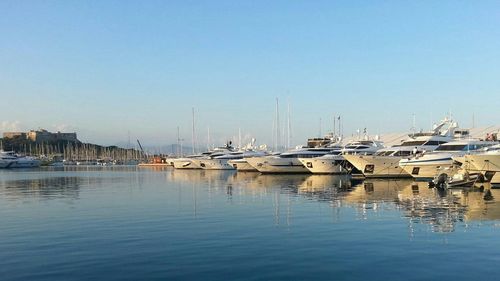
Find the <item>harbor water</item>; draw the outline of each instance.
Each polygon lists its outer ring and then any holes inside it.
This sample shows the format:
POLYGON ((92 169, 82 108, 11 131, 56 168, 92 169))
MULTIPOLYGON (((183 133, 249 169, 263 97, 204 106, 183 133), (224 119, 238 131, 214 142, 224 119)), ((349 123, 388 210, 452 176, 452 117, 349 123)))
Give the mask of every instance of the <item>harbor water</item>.
POLYGON ((229 171, 181 170, 129 167, 94 167, 32 169, 28 170, 0 170, 0 280, 301 280, 487 280, 495 277, 500 270, 500 190, 438 190, 410 179, 394 180, 353 180, 347 176, 317 175, 267 175, 229 171))

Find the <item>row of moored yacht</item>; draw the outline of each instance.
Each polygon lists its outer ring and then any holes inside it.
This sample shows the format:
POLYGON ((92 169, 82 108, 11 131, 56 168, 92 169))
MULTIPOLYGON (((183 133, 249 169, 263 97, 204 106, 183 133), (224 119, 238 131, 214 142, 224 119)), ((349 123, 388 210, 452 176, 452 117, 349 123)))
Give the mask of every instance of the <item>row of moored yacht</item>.
POLYGON ((356 173, 375 178, 412 177, 420 179, 431 179, 463 162, 473 163, 475 168, 483 172, 493 172, 500 171, 500 152, 496 139, 484 140, 471 138, 468 130, 459 129, 457 123, 445 118, 440 124, 436 125, 432 131, 409 134, 407 138, 397 145, 386 147, 381 141, 370 139, 366 137, 343 144, 341 138, 330 135, 320 140, 321 145, 313 145, 308 141, 309 145, 281 153, 270 153, 253 148, 238 150, 228 145, 203 153, 186 157, 169 160, 174 167, 180 169, 216 169, 246 171, 258 171, 262 173, 304 173, 333 174, 356 173))

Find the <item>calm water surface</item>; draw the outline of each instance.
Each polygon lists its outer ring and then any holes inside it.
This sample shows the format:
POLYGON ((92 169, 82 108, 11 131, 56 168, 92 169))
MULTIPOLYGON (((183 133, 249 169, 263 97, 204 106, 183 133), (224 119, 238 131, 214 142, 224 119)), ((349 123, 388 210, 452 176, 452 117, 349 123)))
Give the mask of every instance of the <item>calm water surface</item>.
POLYGON ((491 193, 465 190, 439 191, 409 180, 378 180, 352 181, 347 177, 304 175, 261 175, 257 173, 243 173, 212 171, 153 170, 131 167, 93 168, 80 168, 25 170, 0 170, 0 280, 401 280, 472 280, 496 279, 500 270, 500 190, 491 190, 491 193))

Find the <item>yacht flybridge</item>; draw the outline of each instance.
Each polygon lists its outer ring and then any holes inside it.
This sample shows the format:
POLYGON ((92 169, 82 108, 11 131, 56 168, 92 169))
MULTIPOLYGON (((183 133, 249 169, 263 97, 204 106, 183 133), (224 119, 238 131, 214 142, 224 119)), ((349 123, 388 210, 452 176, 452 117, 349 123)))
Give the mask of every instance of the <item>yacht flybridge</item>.
POLYGON ((433 130, 429 132, 425 132, 409 134, 407 139, 400 144, 390 147, 381 149, 372 155, 362 155, 348 154, 344 156, 346 160, 350 162, 355 167, 362 172, 365 177, 410 177, 412 176, 399 166, 400 160, 410 157, 413 155, 434 151, 440 145, 468 135, 468 130, 458 130, 458 124, 447 118, 446 118, 437 125, 435 125, 433 130))

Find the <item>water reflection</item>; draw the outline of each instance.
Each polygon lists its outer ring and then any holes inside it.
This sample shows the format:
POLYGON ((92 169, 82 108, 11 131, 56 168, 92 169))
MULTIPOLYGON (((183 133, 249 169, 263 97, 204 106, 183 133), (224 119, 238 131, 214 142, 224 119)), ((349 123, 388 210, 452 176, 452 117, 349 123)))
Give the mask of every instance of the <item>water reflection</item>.
POLYGON ((45 167, 38 169, 34 169, 4 170, 0 171, 0 196, 13 200, 17 199, 28 198, 50 199, 61 198, 78 199, 82 188, 89 188, 103 187, 116 182, 124 183, 124 176, 129 179, 126 182, 135 186, 142 186, 144 179, 138 176, 136 168, 125 167, 45 167))
POLYGON ((451 232, 455 230, 455 226, 457 222, 462 222, 468 207, 460 203, 456 195, 449 191, 433 188, 429 188, 427 183, 423 182, 412 182, 407 185, 398 195, 397 205, 400 206, 404 217, 409 218, 411 223, 423 223, 431 226, 432 231, 437 232, 451 232))
POLYGON ((457 223, 479 220, 500 220, 500 204, 496 203, 496 198, 500 198, 499 190, 462 189, 458 190, 446 190, 431 188, 424 182, 416 182, 411 179, 383 180, 354 180, 347 176, 317 175, 300 174, 292 175, 274 175, 270 174, 205 171, 185 171, 169 170, 171 180, 203 184, 208 184, 210 192, 225 192, 228 197, 250 195, 271 195, 276 209, 275 215, 278 219, 283 199, 280 195, 287 194, 285 205, 290 206, 289 198, 294 197, 321 202, 328 202, 332 208, 353 207, 362 219, 368 219, 370 214, 384 210, 401 212, 401 217, 408 220, 410 224, 424 224, 430 226, 431 231, 444 233, 454 231, 457 223))
POLYGON ((76 177, 51 177, 49 178, 42 178, 26 180, 6 181, 2 181, 2 186, 3 186, 5 195, 10 198, 31 197, 38 197, 46 199, 57 197, 63 197, 78 198, 80 185, 84 184, 83 179, 76 177))
POLYGON ((424 182, 415 182, 411 179, 385 180, 354 180, 348 176, 298 174, 292 175, 271 175, 252 172, 190 170, 175 170, 171 168, 152 169, 120 168, 79 167, 72 168, 11 172, 2 171, 0 179, 0 196, 10 199, 33 197, 48 199, 62 197, 78 199, 83 188, 105 187, 114 184, 120 186, 129 185, 133 188, 140 187, 146 182, 153 182, 154 186, 163 185, 167 188, 178 190, 179 202, 183 201, 181 192, 189 192, 195 217, 200 211, 199 204, 221 195, 225 197, 229 203, 251 203, 260 198, 272 198, 273 213, 276 224, 281 224, 283 209, 289 226, 293 212, 293 202, 302 200, 326 203, 331 209, 352 208, 360 219, 370 219, 372 214, 377 214, 382 211, 394 212, 401 215, 402 219, 408 220, 410 229, 415 224, 428 225, 431 231, 444 233, 455 231, 457 224, 467 224, 473 221, 500 220, 500 204, 496 201, 500 196, 500 190, 490 189, 468 189, 446 190, 431 188, 424 182))

